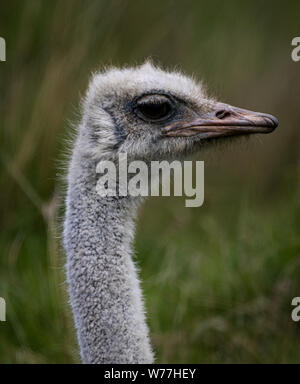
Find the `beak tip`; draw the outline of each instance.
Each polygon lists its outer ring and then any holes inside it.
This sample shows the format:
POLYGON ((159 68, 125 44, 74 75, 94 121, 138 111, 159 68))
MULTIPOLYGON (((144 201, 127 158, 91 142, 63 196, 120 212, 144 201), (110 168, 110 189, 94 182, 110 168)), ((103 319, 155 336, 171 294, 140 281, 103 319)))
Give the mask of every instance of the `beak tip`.
POLYGON ((265 115, 265 119, 267 127, 270 128, 270 132, 271 132, 276 129, 279 124, 279 122, 277 118, 272 115, 266 114, 265 115))

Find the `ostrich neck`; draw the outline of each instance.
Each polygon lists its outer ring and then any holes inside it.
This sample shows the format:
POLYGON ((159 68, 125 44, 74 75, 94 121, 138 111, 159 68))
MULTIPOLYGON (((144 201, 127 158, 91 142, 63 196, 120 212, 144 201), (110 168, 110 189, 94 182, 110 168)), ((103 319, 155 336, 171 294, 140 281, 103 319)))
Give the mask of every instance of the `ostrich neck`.
POLYGON ((96 192, 96 163, 81 157, 75 153, 72 160, 68 177, 69 182, 67 200, 67 209, 64 230, 64 243, 67 255, 67 277, 71 302, 76 326, 82 359, 84 363, 153 363, 153 356, 149 341, 148 331, 145 320, 142 296, 136 269, 131 257, 132 253, 131 246, 134 236, 134 222, 138 204, 128 198, 109 197, 105 198, 99 196, 96 192))

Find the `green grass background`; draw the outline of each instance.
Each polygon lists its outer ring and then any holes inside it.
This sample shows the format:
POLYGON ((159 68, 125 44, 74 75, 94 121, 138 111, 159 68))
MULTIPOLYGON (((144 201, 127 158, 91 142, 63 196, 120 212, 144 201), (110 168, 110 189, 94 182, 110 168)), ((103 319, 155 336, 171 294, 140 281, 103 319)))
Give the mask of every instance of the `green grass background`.
POLYGON ((0 64, 0 295, 7 301, 7 322, 0 324, 0 363, 79 363, 77 347, 66 291, 64 272, 64 256, 61 252, 59 222, 63 213, 63 197, 60 179, 64 165, 64 156, 70 123, 78 119, 78 106, 91 72, 105 65, 139 64, 149 56, 166 67, 178 67, 204 80, 213 95, 226 102, 250 109, 272 113, 278 117, 281 126, 273 134, 215 148, 200 154, 196 158, 205 161, 205 205, 197 210, 184 208, 184 198, 150 198, 141 211, 135 247, 141 271, 152 338, 159 363, 300 363, 300 325, 291 320, 291 298, 300 295, 300 159, 299 155, 300 133, 299 91, 300 87, 300 64, 291 60, 291 39, 300 35, 300 3, 295 1, 182 1, 132 0, 66 1, 15 0, 0 4, 0 35, 7 40, 7 62, 0 64))

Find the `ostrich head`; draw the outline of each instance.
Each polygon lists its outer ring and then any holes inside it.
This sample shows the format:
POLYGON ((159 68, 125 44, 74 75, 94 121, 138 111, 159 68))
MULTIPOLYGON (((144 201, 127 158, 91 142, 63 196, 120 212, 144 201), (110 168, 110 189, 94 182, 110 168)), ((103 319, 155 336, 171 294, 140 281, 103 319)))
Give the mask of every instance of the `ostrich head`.
POLYGON ((154 66, 149 62, 139 67, 131 69, 114 69, 94 75, 84 102, 84 110, 80 133, 80 139, 81 149, 85 155, 101 158, 113 159, 120 152, 126 152, 129 157, 147 160, 180 158, 199 149, 203 145, 220 138, 257 133, 268 133, 273 131, 278 125, 277 119, 271 115, 249 111, 218 102, 208 97, 202 85, 190 78, 175 72, 166 72, 154 66))

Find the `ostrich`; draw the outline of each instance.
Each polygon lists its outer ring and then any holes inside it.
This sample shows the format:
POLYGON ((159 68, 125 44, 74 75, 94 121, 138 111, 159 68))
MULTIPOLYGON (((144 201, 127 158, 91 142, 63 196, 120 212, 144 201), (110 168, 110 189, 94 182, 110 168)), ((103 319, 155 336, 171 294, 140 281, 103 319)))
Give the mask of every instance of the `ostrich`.
POLYGON ((116 161, 118 153, 127 153, 128 159, 161 160, 182 159, 220 138, 257 133, 267 133, 273 131, 279 122, 271 115, 248 111, 215 101, 207 96, 201 84, 177 72, 167 72, 146 61, 141 67, 120 69, 113 68, 93 76, 83 103, 83 112, 72 154, 67 177, 68 189, 66 200, 66 215, 64 225, 64 246, 67 256, 67 279, 71 304, 83 363, 154 363, 154 355, 150 342, 142 295, 136 266, 132 259, 132 243, 134 236, 136 213, 143 198, 135 197, 101 197, 96 191, 97 178, 96 167, 100 160, 116 161))

